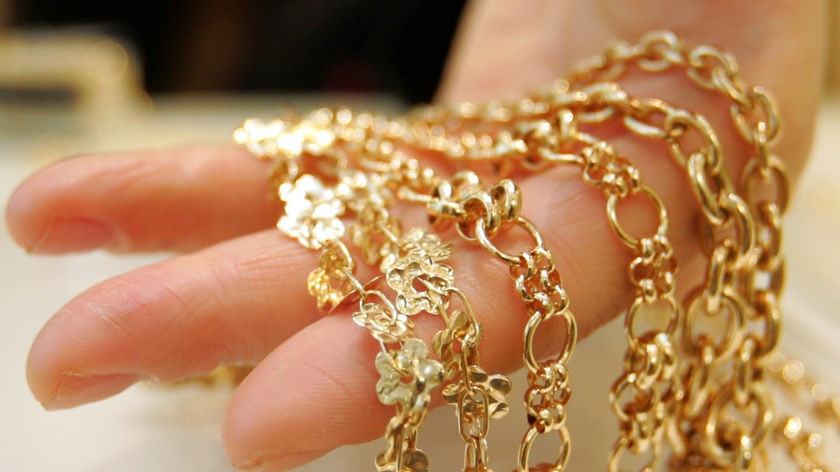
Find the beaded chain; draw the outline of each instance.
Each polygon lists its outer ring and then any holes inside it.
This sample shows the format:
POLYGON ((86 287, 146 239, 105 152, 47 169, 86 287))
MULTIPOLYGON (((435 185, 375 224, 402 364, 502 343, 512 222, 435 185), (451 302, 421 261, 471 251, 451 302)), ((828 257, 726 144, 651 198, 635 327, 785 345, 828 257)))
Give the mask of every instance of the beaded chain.
POLYGON ((566 165, 578 169, 582 180, 604 194, 606 218, 618 239, 632 254, 626 270, 634 295, 623 316, 626 350, 621 372, 607 395, 620 429, 607 462, 609 470, 766 470, 768 445, 776 440, 802 471, 825 470, 818 458, 819 435, 805 432, 800 416, 783 416, 773 403, 770 381, 809 391, 817 416, 840 425, 840 402, 824 385, 809 379, 798 362, 783 359, 776 350, 781 330, 780 294, 784 277, 781 218, 790 197, 786 170, 771 148, 779 138, 779 111, 767 90, 744 84, 733 55, 710 46, 686 48, 673 33, 656 31, 634 44, 620 43, 578 68, 568 78, 514 103, 462 103, 418 108, 398 119, 343 108, 321 108, 302 116, 291 113, 269 122, 250 119, 234 132, 234 140, 257 156, 274 162, 273 182, 285 207, 277 228, 306 248, 320 252, 320 262, 308 277, 307 287, 323 312, 350 306, 354 322, 367 329, 381 347, 373 362, 380 376, 375 393, 381 403, 395 407, 385 432, 387 447, 374 461, 378 472, 417 472, 429 470, 429 459, 419 446, 419 434, 435 394, 454 407, 464 445, 464 472, 491 471, 487 439, 491 421, 508 413, 511 383, 503 374, 487 374, 478 360, 483 333, 482 318, 456 283, 456 272, 446 262, 455 249, 441 238, 449 236, 477 246, 508 271, 524 313, 523 360, 528 382, 524 399, 528 421, 519 447, 517 471, 565 471, 572 446, 566 419, 572 389, 569 368, 577 338, 577 323, 554 258, 539 229, 521 212, 523 195, 512 177, 566 165), (682 301, 676 293, 676 258, 669 234, 669 214, 660 196, 644 182, 641 171, 598 132, 616 124, 633 136, 660 144, 683 171, 703 218, 702 240, 707 262, 702 282, 682 301), (653 74, 680 70, 698 87, 728 99, 734 127, 753 154, 737 180, 727 172, 720 140, 706 117, 660 99, 632 96, 619 83, 629 70, 653 74), (646 200, 657 223, 649 234, 632 235, 618 208, 628 199, 646 200), (549 322, 562 324, 554 357, 539 359, 534 340, 549 322), (560 438, 552 459, 532 465, 532 445, 549 433, 560 438), (398 204, 424 208, 428 222, 405 228, 393 211, 398 204), (440 319, 430 345, 414 329, 419 316, 440 319), (525 250, 504 248, 498 235, 514 231, 530 242, 525 250), (416 155, 434 155, 456 168, 451 174, 424 164, 416 155), (477 167, 489 167, 497 181, 487 185, 477 167), (362 282, 359 272, 378 274, 362 282))

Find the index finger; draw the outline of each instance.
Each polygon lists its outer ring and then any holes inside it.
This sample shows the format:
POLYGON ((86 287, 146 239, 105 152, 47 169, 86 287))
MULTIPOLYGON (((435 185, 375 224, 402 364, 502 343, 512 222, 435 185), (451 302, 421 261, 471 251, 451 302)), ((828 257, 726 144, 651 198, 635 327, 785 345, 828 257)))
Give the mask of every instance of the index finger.
POLYGON ((15 241, 29 252, 49 254, 73 252, 102 248, 117 252, 160 251, 189 251, 272 226, 280 212, 280 203, 265 183, 270 171, 269 164, 255 159, 245 150, 231 146, 197 147, 160 151, 89 155, 64 160, 43 169, 24 181, 10 198, 6 212, 7 226, 15 241))

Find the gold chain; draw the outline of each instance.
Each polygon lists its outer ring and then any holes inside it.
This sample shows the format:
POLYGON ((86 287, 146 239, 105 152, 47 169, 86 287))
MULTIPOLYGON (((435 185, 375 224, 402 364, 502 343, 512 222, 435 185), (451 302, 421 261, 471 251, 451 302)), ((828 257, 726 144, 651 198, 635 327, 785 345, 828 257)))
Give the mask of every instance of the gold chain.
POLYGON ((477 176, 471 172, 459 172, 451 182, 443 182, 427 204, 434 221, 440 221, 453 214, 457 215, 457 232, 465 239, 476 242, 498 259, 506 263, 528 317, 524 334, 523 358, 528 374, 528 388, 525 395, 525 403, 529 427, 521 442, 517 462, 519 470, 531 470, 530 459, 532 446, 540 436, 556 432, 561 440, 557 455, 553 463, 541 463, 537 468, 548 471, 560 471, 565 468, 570 452, 570 437, 566 422, 566 405, 571 395, 568 366, 577 338, 577 325, 552 254, 545 246, 542 237, 531 222, 519 214, 521 203, 520 192, 512 181, 505 179, 488 191, 482 191, 477 176), (566 332, 558 354, 550 360, 538 360, 534 344, 539 328, 554 319, 562 320, 566 332), (531 249, 514 255, 497 246, 490 238, 505 226, 522 229, 534 243, 531 249), (437 208, 447 208, 445 212, 436 212, 437 208))
MULTIPOLYGON (((786 170, 770 148, 779 139, 779 113, 768 91, 744 85, 733 56, 708 45, 688 49, 670 32, 653 32, 634 44, 618 43, 576 70, 570 77, 515 103, 458 104, 422 107, 396 120, 344 108, 316 110, 305 116, 290 115, 267 123, 249 119, 233 134, 237 142, 277 165, 273 180, 286 207, 277 227, 305 247, 321 251, 320 265, 310 274, 308 286, 322 311, 359 301, 353 320, 367 328, 383 348, 374 363, 382 376, 376 390, 381 402, 396 407, 386 431, 388 449, 376 460, 378 471, 415 472, 428 470, 428 459, 416 443, 434 388, 441 386, 443 398, 456 408, 460 434, 466 444, 463 472, 490 471, 486 441, 489 420, 507 413, 508 379, 486 373, 477 363, 482 326, 465 293, 453 287, 454 273, 444 262, 453 250, 430 231, 444 234, 449 224, 465 242, 479 245, 507 267, 526 314, 523 359, 529 376, 525 398, 528 426, 520 445, 517 466, 520 471, 564 471, 571 449, 565 414, 571 393, 568 368, 577 338, 576 322, 554 258, 534 224, 521 214, 522 194, 512 180, 503 179, 488 188, 471 169, 444 176, 410 156, 413 151, 435 152, 464 168, 488 167, 498 178, 560 165, 577 165, 584 181, 605 194, 607 219, 622 243, 632 251, 627 273, 636 293, 625 315, 626 352, 622 372, 610 390, 610 403, 620 423, 609 464, 609 470, 626 470, 625 456, 635 456, 644 471, 666 463, 675 470, 760 470, 766 467, 767 438, 780 439, 800 470, 817 470, 816 447, 820 437, 803 433, 800 417, 779 417, 765 378, 785 368, 773 369, 781 326, 780 294, 785 271, 781 248, 781 218, 790 197, 786 170), (663 202, 628 158, 596 134, 599 127, 617 122, 638 138, 659 141, 684 170, 706 224, 702 235, 708 258, 705 281, 683 302, 675 294, 676 260, 668 234, 669 217, 663 202), (617 83, 630 68, 652 73, 681 69, 698 87, 727 97, 734 125, 753 154, 736 185, 724 168, 723 149, 711 124, 702 116, 659 99, 631 96, 617 83), (652 234, 637 236, 627 232, 618 207, 627 199, 648 199, 658 222, 652 234), (540 328, 551 320, 561 320, 566 333, 558 340, 559 354, 547 360, 538 359, 533 345, 540 328), (416 228, 405 234, 391 210, 397 202, 420 204, 426 208, 431 230, 416 228), (432 352, 414 333, 413 317, 422 313, 439 316, 445 326, 434 336, 432 352), (553 460, 531 466, 531 448, 539 436, 556 433, 561 441, 553 460), (499 246, 497 235, 513 231, 524 233, 533 244, 527 251, 512 251, 499 246), (354 276, 359 262, 377 269, 382 275, 364 285, 354 276), (345 239, 359 251, 361 262, 352 258, 345 239)), ((840 400, 830 400, 822 383, 808 385, 820 416, 840 421, 840 400)), ((790 386, 800 385, 778 374, 790 386)))
POLYGON ((828 386, 815 380, 809 375, 801 361, 788 359, 776 351, 768 358, 767 370, 772 380, 782 385, 795 403, 802 405, 801 415, 780 415, 774 426, 774 437, 785 449, 801 470, 822 471, 829 470, 820 462, 819 451, 824 442, 823 435, 816 432, 808 432, 802 416, 808 415, 826 425, 833 427, 836 436, 840 431, 840 396, 832 395, 828 386))
POLYGON ((287 207, 277 227, 307 248, 322 249, 320 266, 310 274, 308 285, 320 308, 329 310, 357 296, 359 308, 352 318, 370 331, 383 347, 375 362, 382 377, 376 389, 381 403, 396 405, 396 411, 385 433, 389 448, 376 459, 377 469, 382 472, 422 471, 428 468, 428 457, 416 447, 418 432, 424 420, 432 389, 450 380, 443 390, 443 399, 456 407, 460 434, 466 443, 464 471, 489 471, 486 438, 490 419, 500 418, 508 412, 507 395, 511 388, 509 380, 500 374, 490 375, 479 365, 478 346, 483 330, 466 296, 451 285, 455 277, 451 268, 442 263, 452 251, 438 237, 416 228, 400 239, 400 225, 387 211, 394 201, 392 192, 420 197, 420 191, 429 190, 433 172, 419 168, 416 161, 395 152, 391 142, 365 136, 366 127, 351 128, 352 124, 365 123, 369 114, 353 118, 348 110, 318 110, 311 118, 279 132, 275 127, 286 127, 286 122, 264 124, 251 120, 237 132, 237 139, 254 150, 260 145, 266 156, 277 160, 283 174, 278 192, 287 207), (352 213, 357 217, 350 229, 350 240, 359 247, 367 264, 379 267, 385 283, 397 294, 394 303, 381 291, 361 284, 354 276, 356 264, 339 238, 345 233, 341 217, 352 213), (412 316, 421 313, 440 315, 446 326, 434 336, 434 350, 441 361, 432 360, 424 342, 412 335, 412 316), (338 180, 329 187, 311 173, 300 173, 302 152, 308 147, 307 159, 315 155, 324 160, 317 171, 338 180), (351 155, 358 157, 358 165, 369 174, 349 170, 347 158, 351 155), (296 133, 305 144, 284 142, 296 133), (453 298, 461 309, 450 310, 453 298), (329 123, 337 126, 331 129, 323 128, 329 123))
POLYGON ((787 177, 780 160, 771 154, 770 147, 778 138, 778 110, 769 95, 760 87, 748 87, 741 82, 735 58, 708 45, 686 50, 672 34, 656 34, 645 37, 639 47, 618 46, 608 60, 589 71, 587 79, 604 74, 617 78, 629 63, 647 71, 658 72, 681 66, 698 86, 723 94, 732 101, 731 114, 743 139, 753 148, 754 156, 744 169, 741 198, 723 168, 719 142, 710 126, 699 115, 666 113, 662 130, 645 120, 645 113, 631 113, 626 127, 635 134, 664 136, 674 157, 686 168, 692 188, 706 218, 709 259, 706 282, 686 304, 683 349, 688 355, 686 406, 680 413, 686 451, 674 463, 707 469, 745 470, 766 468, 762 445, 771 430, 774 417, 772 399, 763 380, 764 360, 777 347, 781 320, 778 300, 784 268, 779 246, 781 229, 780 223, 787 201, 787 177), (692 131, 701 135, 704 146, 689 152, 682 148, 682 138, 692 131), (752 191, 754 181, 758 181, 776 200, 767 200, 752 191), (710 320, 724 318, 720 328, 702 332, 697 328, 710 320))

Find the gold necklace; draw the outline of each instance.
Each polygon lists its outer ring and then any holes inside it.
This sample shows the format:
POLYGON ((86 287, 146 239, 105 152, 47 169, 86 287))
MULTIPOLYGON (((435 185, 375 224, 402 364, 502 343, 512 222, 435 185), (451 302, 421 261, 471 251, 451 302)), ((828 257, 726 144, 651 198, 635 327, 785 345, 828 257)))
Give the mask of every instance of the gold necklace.
POLYGON ((273 180, 286 207, 277 227, 309 249, 321 251, 320 265, 309 275, 308 288, 323 311, 354 303, 354 321, 369 330, 382 349, 373 361, 381 377, 375 393, 396 411, 386 430, 387 449, 374 461, 379 472, 416 472, 428 470, 429 460, 419 447, 419 434, 435 389, 456 409, 459 433, 466 444, 463 471, 490 471, 487 438, 490 420, 506 414, 510 381, 500 374, 489 374, 480 366, 478 349, 482 336, 481 313, 475 313, 465 293, 455 287, 456 273, 445 263, 453 248, 440 239, 450 225, 461 239, 479 246, 508 269, 527 318, 523 334, 523 363, 529 375, 525 399, 528 425, 520 445, 517 466, 520 471, 564 471, 571 449, 566 417, 572 387, 568 367, 577 338, 577 324, 553 256, 535 225, 521 214, 522 194, 511 177, 559 166, 577 166, 584 181, 604 193, 607 219, 620 241, 632 251, 627 273, 636 294, 625 315, 626 352, 622 371, 608 395, 620 429, 607 465, 610 471, 626 470, 629 461, 642 471, 666 465, 675 470, 765 470, 770 439, 778 440, 801 470, 823 470, 815 451, 820 438, 804 432, 799 416, 781 416, 774 404, 767 377, 810 390, 818 416, 840 423, 840 402, 820 384, 787 375, 796 361, 780 361, 776 349, 781 329, 780 295, 784 273, 781 220, 790 194, 783 162, 771 152, 780 128, 777 106, 766 89, 744 84, 733 56, 708 45, 687 48, 670 32, 651 32, 635 44, 618 43, 550 87, 514 103, 467 103, 419 108, 400 118, 328 108, 269 121, 247 120, 234 134, 235 141, 276 164, 273 180), (684 172, 704 220, 702 234, 707 260, 704 280, 685 301, 675 295, 677 263, 668 233, 668 210, 631 160, 598 134, 598 130, 617 124, 639 139, 661 142, 684 172), (717 133, 703 116, 656 98, 632 96, 621 87, 619 80, 630 69, 653 74, 681 70, 698 87, 729 100, 733 124, 753 154, 737 181, 727 174, 717 133), (618 208, 625 199, 646 199, 657 225, 649 235, 630 234, 618 208), (553 319, 563 323, 556 356, 538 360, 533 343, 541 327, 553 319), (406 230, 392 211, 397 202, 424 206, 430 224, 406 230), (541 437, 552 433, 561 440, 551 461, 532 465, 531 446, 541 437), (413 331, 417 315, 440 317, 443 326, 429 347, 413 331), (411 156, 418 151, 438 154, 459 169, 446 176, 411 156), (526 250, 500 247, 496 235, 515 230, 531 242, 526 250), (356 276, 360 264, 376 268, 381 275, 365 283, 356 276), (493 185, 486 185, 472 167, 492 168, 493 185))

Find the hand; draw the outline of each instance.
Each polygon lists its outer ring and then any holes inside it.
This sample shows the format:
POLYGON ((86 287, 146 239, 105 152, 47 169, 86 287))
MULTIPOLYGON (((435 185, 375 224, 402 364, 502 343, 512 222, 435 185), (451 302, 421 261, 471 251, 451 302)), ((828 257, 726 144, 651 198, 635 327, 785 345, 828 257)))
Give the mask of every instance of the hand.
MULTIPOLYGON (((258 364, 232 398, 224 425, 225 447, 235 467, 285 469, 307 462, 340 445, 365 441, 381 435, 392 410, 379 404, 372 390, 377 377, 372 361, 377 348, 366 331, 353 324, 348 313, 320 316, 305 288, 306 274, 317 265, 317 256, 272 228, 282 208, 268 187, 268 165, 233 147, 76 157, 47 167, 24 182, 11 198, 7 211, 8 227, 19 244, 34 253, 57 254, 103 248, 116 252, 173 250, 183 255, 115 277, 78 295, 49 321, 32 345, 27 374, 33 394, 48 408, 65 408, 108 397, 145 378, 167 382, 199 374, 225 363, 258 364)), ((549 0, 515 4, 502 1, 475 2, 468 11, 439 96, 441 100, 513 97, 564 74, 574 62, 600 52, 611 39, 635 40, 650 29, 671 28, 691 44, 711 43, 736 53, 746 82, 768 87, 779 101, 787 131, 777 150, 795 177, 805 163, 819 91, 822 3, 815 1, 680 2, 649 0, 629 11, 622 1, 553 2, 549 0)), ((605 221, 603 196, 585 185, 574 169, 558 168, 520 181, 526 203, 523 213, 539 227, 556 257, 583 336, 616 315, 629 303, 632 288, 625 282, 628 254, 605 221)), ((520 304, 503 269, 479 249, 457 245, 453 262, 459 287, 468 294, 486 329, 482 362, 491 371, 515 369, 519 356, 519 337, 524 321, 520 304)), ((661 149, 618 134, 614 139, 641 168, 646 182, 664 198, 671 216, 671 233, 682 268, 690 268, 698 251, 694 225, 696 210, 682 172, 661 149)), ((623 85, 637 95, 660 97, 710 117, 722 136, 731 173, 743 165, 735 133, 728 126, 728 110, 673 73, 658 78, 630 76, 623 85)), ((428 337, 435 327, 425 322, 418 329, 428 337)))

